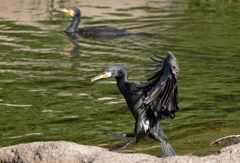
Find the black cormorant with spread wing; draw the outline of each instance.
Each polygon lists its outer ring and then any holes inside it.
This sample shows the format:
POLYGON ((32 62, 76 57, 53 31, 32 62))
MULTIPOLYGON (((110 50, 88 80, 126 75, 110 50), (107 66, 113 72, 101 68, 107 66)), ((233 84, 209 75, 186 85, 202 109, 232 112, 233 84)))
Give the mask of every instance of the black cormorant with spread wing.
POLYGON ((57 11, 64 12, 71 16, 73 20, 69 27, 65 30, 65 33, 69 34, 72 33, 78 33, 79 35, 93 37, 106 37, 110 38, 115 37, 120 37, 130 35, 152 35, 145 32, 132 33, 125 30, 117 29, 112 27, 102 26, 97 26, 81 28, 77 29, 78 26, 81 20, 81 14, 80 10, 76 7, 72 6, 70 6, 66 8, 60 8, 56 9, 57 11))
POLYGON ((168 52, 168 54, 166 58, 155 56, 155 58, 149 57, 158 64, 154 66, 157 70, 154 75, 145 82, 129 82, 126 70, 122 65, 116 64, 110 65, 102 69, 99 75, 91 79, 92 82, 99 79, 112 77, 116 78, 118 87, 125 99, 131 112, 136 120, 134 132, 127 134, 122 134, 106 133, 108 135, 118 138, 127 142, 126 144, 122 146, 113 147, 109 150, 117 150, 122 149, 131 145, 138 142, 146 136, 148 136, 160 142, 163 153, 165 157, 177 155, 176 153, 169 143, 167 138, 160 126, 159 121, 169 117, 173 119, 177 110, 178 112, 178 81, 177 81, 179 70, 179 64, 177 60, 172 52, 168 52), (132 137, 133 139, 129 141, 127 137, 132 137))

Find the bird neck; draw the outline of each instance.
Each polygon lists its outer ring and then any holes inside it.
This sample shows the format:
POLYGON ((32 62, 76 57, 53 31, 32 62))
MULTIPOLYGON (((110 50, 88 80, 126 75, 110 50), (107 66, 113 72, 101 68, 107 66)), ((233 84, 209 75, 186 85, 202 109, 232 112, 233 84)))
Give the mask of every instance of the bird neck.
POLYGON ((122 85, 120 84, 124 85, 122 84, 128 82, 128 76, 126 71, 124 67, 122 67, 120 72, 119 72, 117 77, 116 78, 118 86, 119 84, 122 85))
POLYGON ((117 85, 120 91, 123 95, 124 97, 127 96, 127 88, 128 78, 126 74, 122 75, 124 76, 118 77, 116 78, 117 82, 117 85))
POLYGON ((78 16, 73 17, 73 19, 70 25, 65 31, 67 33, 74 33, 76 30, 80 22, 80 15, 78 16))
POLYGON ((125 76, 115 78, 117 79, 117 84, 120 84, 128 82, 128 78, 127 75, 123 75, 125 76))

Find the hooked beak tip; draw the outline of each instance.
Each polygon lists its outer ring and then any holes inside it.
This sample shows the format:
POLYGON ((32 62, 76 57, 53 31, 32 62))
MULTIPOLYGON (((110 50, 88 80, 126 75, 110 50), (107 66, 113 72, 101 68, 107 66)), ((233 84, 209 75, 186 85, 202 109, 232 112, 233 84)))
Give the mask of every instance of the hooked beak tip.
POLYGON ((92 78, 91 77, 91 82, 93 82, 101 78, 98 74, 97 76, 96 76, 92 78))
POLYGON ((55 11, 61 12, 65 12, 66 14, 67 10, 66 8, 55 8, 55 11))
POLYGON ((53 9, 56 11, 61 11, 63 9, 57 8, 53 9))
POLYGON ((111 72, 105 72, 101 73, 98 75, 92 78, 91 77, 91 82, 104 78, 109 78, 111 76, 111 72))

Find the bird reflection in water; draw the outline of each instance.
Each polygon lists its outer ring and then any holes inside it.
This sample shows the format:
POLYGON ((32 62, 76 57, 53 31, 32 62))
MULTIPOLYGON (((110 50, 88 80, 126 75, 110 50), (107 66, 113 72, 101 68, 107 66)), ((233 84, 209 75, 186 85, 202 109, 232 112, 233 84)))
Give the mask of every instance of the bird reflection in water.
POLYGON ((71 42, 67 44, 66 45, 64 48, 64 54, 69 56, 70 57, 78 57, 80 56, 79 52, 80 44, 80 39, 78 35, 76 34, 67 34, 71 40, 71 42))

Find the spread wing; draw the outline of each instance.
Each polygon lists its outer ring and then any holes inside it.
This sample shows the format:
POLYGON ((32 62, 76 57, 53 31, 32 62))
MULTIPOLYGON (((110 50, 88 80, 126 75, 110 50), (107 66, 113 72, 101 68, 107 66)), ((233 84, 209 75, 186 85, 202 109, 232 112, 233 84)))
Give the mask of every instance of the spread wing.
POLYGON ((153 66, 156 67, 163 67, 159 70, 148 79, 147 85, 144 86, 144 89, 147 90, 147 95, 144 102, 148 107, 147 106, 148 111, 152 111, 158 120, 163 119, 169 117, 173 119, 175 115, 175 112, 178 111, 178 84, 177 80, 179 69, 179 65, 178 61, 175 57, 172 52, 168 52, 168 54, 166 58, 158 57, 160 56, 155 56, 155 58, 150 57, 153 61, 157 63, 157 66, 153 66))

